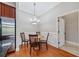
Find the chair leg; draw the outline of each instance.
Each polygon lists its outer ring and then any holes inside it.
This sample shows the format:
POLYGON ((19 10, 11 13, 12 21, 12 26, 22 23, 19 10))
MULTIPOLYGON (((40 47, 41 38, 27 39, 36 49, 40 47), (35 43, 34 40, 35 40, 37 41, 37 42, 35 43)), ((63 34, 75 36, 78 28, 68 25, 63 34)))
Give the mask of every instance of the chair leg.
POLYGON ((28 46, 28 41, 27 43, 27 48, 28 46))
POLYGON ((23 45, 23 42, 21 42, 21 49, 23 45))
POLYGON ((46 48, 48 51, 48 44, 46 42, 46 48))
POLYGON ((40 49, 40 42, 39 44, 39 51, 40 49))
POLYGON ((30 56, 31 54, 31 45, 30 47, 30 56))

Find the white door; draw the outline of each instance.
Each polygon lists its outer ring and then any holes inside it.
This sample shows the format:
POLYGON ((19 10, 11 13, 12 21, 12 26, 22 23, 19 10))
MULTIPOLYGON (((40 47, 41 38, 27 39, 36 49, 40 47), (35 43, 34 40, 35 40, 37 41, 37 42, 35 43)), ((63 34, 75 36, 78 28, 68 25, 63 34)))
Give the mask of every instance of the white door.
POLYGON ((63 18, 61 17, 59 17, 58 20, 58 47, 62 47, 65 43, 65 23, 63 18))

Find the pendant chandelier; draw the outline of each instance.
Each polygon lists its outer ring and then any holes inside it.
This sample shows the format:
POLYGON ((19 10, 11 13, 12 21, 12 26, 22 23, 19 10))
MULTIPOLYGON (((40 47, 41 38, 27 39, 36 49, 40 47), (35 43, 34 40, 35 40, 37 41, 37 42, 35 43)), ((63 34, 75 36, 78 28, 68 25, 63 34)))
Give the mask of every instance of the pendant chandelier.
POLYGON ((34 7, 34 13, 33 18, 30 19, 30 20, 32 24, 36 24, 40 23, 40 21, 37 17, 35 12, 36 10, 35 11, 36 5, 36 3, 33 3, 34 7))

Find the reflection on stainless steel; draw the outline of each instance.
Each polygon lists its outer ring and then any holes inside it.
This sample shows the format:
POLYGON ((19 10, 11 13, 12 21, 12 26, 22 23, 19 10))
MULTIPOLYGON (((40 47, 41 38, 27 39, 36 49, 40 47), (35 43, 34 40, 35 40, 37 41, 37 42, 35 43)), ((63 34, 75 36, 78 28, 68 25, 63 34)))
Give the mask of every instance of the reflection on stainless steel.
POLYGON ((0 22, 1 20, 0 25, 1 25, 0 29, 1 31, 0 36, 1 34, 0 40, 1 38, 0 43, 0 56, 5 56, 6 55, 8 50, 13 51, 15 50, 15 19, 13 18, 4 17, 0 17, 0 22))

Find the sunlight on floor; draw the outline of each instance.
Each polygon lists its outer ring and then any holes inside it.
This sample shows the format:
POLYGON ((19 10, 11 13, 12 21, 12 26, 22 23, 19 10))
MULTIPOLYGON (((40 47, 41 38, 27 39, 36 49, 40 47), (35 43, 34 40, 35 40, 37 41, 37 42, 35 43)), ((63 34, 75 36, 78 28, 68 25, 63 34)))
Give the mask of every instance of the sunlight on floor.
POLYGON ((66 44, 62 47, 59 49, 62 49, 71 53, 77 56, 79 56, 79 47, 72 45, 68 43, 66 44))

